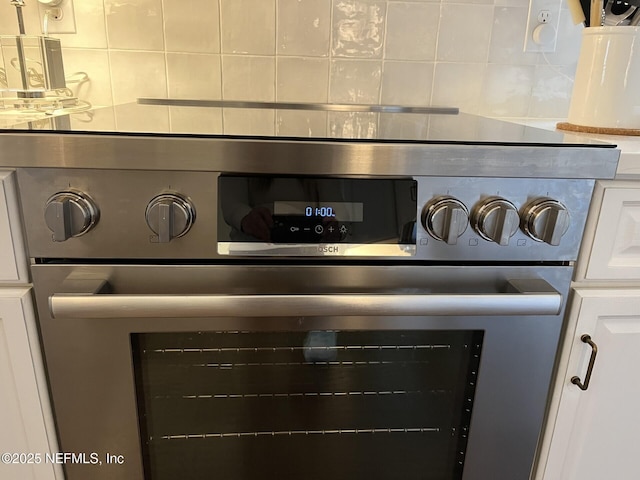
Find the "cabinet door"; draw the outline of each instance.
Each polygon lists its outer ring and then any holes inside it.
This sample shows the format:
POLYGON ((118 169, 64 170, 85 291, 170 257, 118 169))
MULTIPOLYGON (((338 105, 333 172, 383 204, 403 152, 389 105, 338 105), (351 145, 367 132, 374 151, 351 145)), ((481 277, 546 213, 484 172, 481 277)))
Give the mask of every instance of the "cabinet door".
POLYGON ((4 454, 0 463, 0 479, 41 480, 63 480, 60 466, 47 461, 45 454, 57 451, 55 435, 38 341, 30 293, 29 288, 0 288, 0 426, 0 454, 4 454), (9 457, 9 463, 6 458, 6 454, 28 454, 21 457, 9 457))
POLYGON ((575 332, 569 332, 565 347, 570 346, 568 366, 561 389, 561 395, 544 476, 545 480, 600 480, 604 479, 633 480, 640 478, 640 399, 640 289, 577 289, 573 301, 569 323, 576 325, 575 332), (598 347, 590 383, 586 392, 571 383, 571 377, 578 376, 583 383, 593 348, 581 340, 583 334, 588 334, 598 347))
POLYGON ((14 172, 0 171, 0 282, 27 283, 27 264, 21 229, 14 172))
MULTIPOLYGON (((605 185, 600 209, 593 239, 593 243, 589 245, 589 234, 585 235, 586 248, 591 250, 581 252, 581 263, 588 259, 588 264, 586 268, 586 279, 623 280, 640 280, 640 188, 638 183, 625 182, 626 187, 610 186, 612 182, 599 184, 596 195, 603 190, 601 185, 605 185)), ((591 216, 595 213, 592 209, 591 216)))

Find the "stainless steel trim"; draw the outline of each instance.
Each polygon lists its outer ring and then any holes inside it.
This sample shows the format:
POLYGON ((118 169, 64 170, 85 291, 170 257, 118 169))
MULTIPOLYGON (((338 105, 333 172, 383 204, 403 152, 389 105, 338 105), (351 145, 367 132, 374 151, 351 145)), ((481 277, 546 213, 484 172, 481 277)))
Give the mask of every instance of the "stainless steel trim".
POLYGON ((223 255, 266 256, 374 256, 414 256, 416 252, 416 245, 400 244, 342 244, 338 243, 316 244, 276 244, 257 242, 218 242, 218 254, 223 255))
POLYGON ((145 295, 107 294, 54 294, 49 297, 49 307, 52 318, 102 319, 107 318, 200 318, 218 316, 265 317, 320 316, 397 316, 430 316, 434 315, 453 316, 514 315, 557 315, 562 307, 563 296, 542 280, 528 281, 510 281, 511 293, 485 294, 377 294, 223 295, 145 295))
POLYGON ((137 98, 137 103, 144 105, 177 106, 182 107, 240 108, 297 110, 320 111, 351 112, 409 113, 436 114, 448 114, 455 115, 459 113, 459 107, 429 107, 389 105, 357 104, 339 104, 279 102, 241 101, 217 100, 189 99, 137 98))
POLYGON ((620 152, 607 145, 594 147, 586 146, 559 146, 487 144, 461 144, 454 142, 422 143, 323 141, 180 137, 97 135, 68 134, 58 135, 19 132, 15 133, 0 133, 0 152, 12 152, 0 157, 0 167, 36 167, 141 170, 196 171, 301 175, 442 176, 461 177, 576 178, 605 179, 614 177, 620 152))

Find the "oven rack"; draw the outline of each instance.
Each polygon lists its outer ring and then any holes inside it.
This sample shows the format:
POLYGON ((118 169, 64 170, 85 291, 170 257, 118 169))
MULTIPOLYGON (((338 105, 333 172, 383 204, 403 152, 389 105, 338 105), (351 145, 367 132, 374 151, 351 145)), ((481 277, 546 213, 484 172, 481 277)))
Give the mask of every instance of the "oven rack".
POLYGON ((390 350, 415 350, 452 349, 451 345, 447 344, 429 344, 425 345, 374 345, 320 346, 291 346, 269 347, 222 347, 212 348, 208 347, 204 348, 174 348, 154 349, 150 351, 144 350, 143 353, 177 353, 181 354, 188 353, 231 353, 229 352, 242 353, 277 352, 318 351, 359 351, 371 350, 375 351, 390 350))
POLYGON ((412 360, 408 361, 319 361, 297 362, 219 362, 192 364, 191 367, 201 367, 227 369, 235 367, 255 367, 259 366, 276 367, 310 365, 315 366, 344 366, 349 367, 356 366, 379 365, 398 365, 405 366, 410 365, 429 364, 434 362, 430 360, 412 360))
POLYGON ((258 393, 236 394, 209 394, 187 395, 174 396, 170 395, 157 395, 152 398, 155 400, 178 398, 187 400, 196 399, 218 399, 259 398, 278 398, 311 397, 337 397, 360 396, 378 396, 401 395, 419 395, 425 393, 433 395, 449 393, 443 389, 425 391, 420 390, 412 391, 401 390, 387 391, 358 391, 336 392, 307 392, 285 393, 258 393))
POLYGON ((438 427, 414 427, 412 428, 374 428, 352 429, 309 430, 293 430, 271 431, 241 432, 215 433, 189 434, 169 435, 165 435, 158 437, 149 436, 149 441, 159 440, 163 440, 225 438, 256 437, 274 436, 315 435, 342 435, 351 434, 355 435, 366 434, 384 434, 407 433, 438 433, 442 430, 438 427))

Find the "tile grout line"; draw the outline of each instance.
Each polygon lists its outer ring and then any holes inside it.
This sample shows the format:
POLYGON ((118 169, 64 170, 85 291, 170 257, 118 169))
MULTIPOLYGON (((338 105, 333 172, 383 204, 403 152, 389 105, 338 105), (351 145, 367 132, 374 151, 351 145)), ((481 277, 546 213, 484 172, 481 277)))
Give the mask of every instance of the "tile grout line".
MULTIPOLYGON (((223 64, 223 60, 222 19, 222 4, 223 0, 217 0, 218 16, 218 35, 219 43, 218 47, 219 53, 219 61, 220 83, 220 99, 224 101, 224 83, 223 64)), ((221 113, 221 125, 222 133, 225 133, 225 120, 224 109, 221 113)))
MULTIPOLYGON (((162 21, 162 30, 163 52, 165 76, 165 96, 169 99, 170 84, 167 47, 166 34, 166 25, 165 4, 165 0, 161 0, 160 5, 161 9, 162 21)), ((172 117, 169 111, 167 111, 167 115, 169 128, 170 133, 173 130, 172 117)))
MULTIPOLYGON (((112 69, 111 49, 110 44, 110 36, 108 27, 107 12, 106 0, 102 0, 103 14, 103 26, 105 30, 105 35, 108 67, 111 98, 111 103, 115 105, 114 77, 112 69)), ((114 126, 118 129, 118 124, 117 115, 114 115, 114 126)))

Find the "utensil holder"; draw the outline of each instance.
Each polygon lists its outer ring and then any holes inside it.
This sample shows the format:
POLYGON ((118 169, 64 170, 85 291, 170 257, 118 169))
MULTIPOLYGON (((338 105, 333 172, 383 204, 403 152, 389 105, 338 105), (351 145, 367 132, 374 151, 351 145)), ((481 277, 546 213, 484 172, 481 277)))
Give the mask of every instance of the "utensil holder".
POLYGON ((568 129, 580 131, 621 134, 640 134, 640 27, 624 26, 585 27, 582 34, 582 41, 568 117, 568 129))
POLYGON ((27 98, 44 96, 45 91, 66 88, 60 40, 51 37, 19 35, 20 36, 0 36, 0 66, 3 70, 4 75, 0 86, 0 90, 16 92, 19 97, 27 98))

